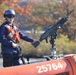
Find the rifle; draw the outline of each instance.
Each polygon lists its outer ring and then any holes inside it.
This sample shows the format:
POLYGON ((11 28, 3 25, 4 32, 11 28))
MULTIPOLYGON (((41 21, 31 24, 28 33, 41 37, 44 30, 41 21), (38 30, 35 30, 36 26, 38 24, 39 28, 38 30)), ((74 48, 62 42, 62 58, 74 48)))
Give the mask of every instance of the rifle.
POLYGON ((59 20, 56 24, 51 26, 52 27, 48 27, 50 28, 48 29, 41 35, 39 40, 40 42, 44 40, 46 40, 46 43, 49 36, 50 37, 52 35, 57 35, 55 34, 59 28, 60 27, 62 27, 64 23, 68 20, 68 16, 74 11, 74 9, 70 11, 69 11, 66 16, 65 16, 59 20))
MULTIPOLYGON (((74 9, 72 10, 67 12, 67 15, 66 15, 59 20, 55 25, 53 25, 46 30, 40 37, 39 41, 42 42, 40 41, 46 40, 46 43, 48 43, 48 36, 50 38, 50 42, 52 45, 51 50, 50 48, 51 52, 51 58, 55 58, 54 57, 56 54, 57 49, 56 48, 55 41, 57 34, 57 30, 62 27, 64 23, 68 20, 68 16, 74 11, 74 9)), ((40 44, 36 45, 36 48, 38 45, 40 44)))

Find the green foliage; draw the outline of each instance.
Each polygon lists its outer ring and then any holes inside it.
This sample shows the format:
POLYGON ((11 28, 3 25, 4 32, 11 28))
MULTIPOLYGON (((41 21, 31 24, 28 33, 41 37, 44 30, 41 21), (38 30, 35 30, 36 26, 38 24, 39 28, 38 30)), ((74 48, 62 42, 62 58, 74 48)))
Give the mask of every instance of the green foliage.
MULTIPOLYGON (((56 39, 57 55, 58 54, 67 54, 71 53, 69 54, 76 53, 76 42, 74 42, 68 39, 67 34, 66 36, 62 35, 60 35, 60 37, 56 39)), ((49 54, 51 53, 50 49, 51 47, 50 43, 46 43, 45 40, 44 41, 43 40, 37 48, 35 48, 29 43, 22 41, 21 44, 23 50, 22 51, 23 53, 28 54, 40 55, 44 55, 49 54)))
MULTIPOLYGON (((46 43, 45 40, 44 41, 43 40, 37 48, 34 48, 30 43, 23 41, 21 41, 20 45, 22 48, 22 53, 27 54, 39 55, 43 55, 50 54, 51 53, 50 49, 51 47, 50 43, 46 43)), ((58 54, 69 54, 76 53, 76 42, 74 42, 68 39, 67 34, 66 36, 62 35, 60 35, 60 37, 56 39, 57 55, 58 54)), ((0 51, 1 53, 1 49, 0 51)))
POLYGON ((76 53, 76 42, 69 40, 69 38, 68 38, 66 34, 66 36, 62 35, 61 34, 59 39, 58 37, 56 41, 56 45, 58 49, 57 53, 58 51, 58 54, 63 53, 65 54, 70 53, 76 53))
MULTIPOLYGON (((66 2, 65 4, 64 1, 61 3, 57 3, 56 0, 44 0, 44 2, 39 2, 38 4, 38 2, 35 4, 29 4, 32 6, 34 10, 34 12, 30 15, 32 16, 28 16, 28 19, 26 16, 26 19, 22 18, 25 20, 26 20, 28 21, 23 21, 25 25, 26 23, 29 27, 29 25, 33 26, 32 25, 36 27, 40 26, 42 27, 42 25, 46 25, 45 26, 49 25, 50 26, 54 24, 52 23, 56 23, 58 19, 64 16, 66 12, 66 9, 68 9, 68 7, 66 8, 65 9, 66 5, 70 6, 69 9, 72 9, 72 7, 76 9, 76 3, 75 1, 74 4, 75 2, 74 6, 73 4, 68 4, 70 3, 66 0, 65 0, 66 2), (34 16, 35 20, 33 18, 34 16)), ((70 40, 74 40, 76 37, 76 14, 75 12, 70 15, 71 16, 66 24, 65 24, 63 29, 63 33, 68 35, 69 36, 60 35, 60 37, 56 39, 56 46, 58 50, 57 51, 58 54, 63 53, 76 53, 76 43, 73 41, 70 40), (67 38, 69 37, 70 39, 67 38)), ((22 41, 21 42, 21 46, 23 50, 21 51, 26 54, 28 53, 35 54, 39 55, 50 54, 50 50, 51 46, 50 43, 47 43, 44 41, 43 40, 37 48, 35 48, 29 43, 22 41)), ((3 4, 0 5, 0 10, 3 11, 9 7, 5 7, 7 6, 3 4)), ((37 29, 39 30, 43 28, 41 28, 37 29)), ((1 13, 0 13, 1 15, 3 14, 1 13)), ((38 38, 37 36, 36 38, 38 38)), ((21 17, 20 18, 21 20, 21 17)), ((21 26, 22 28, 22 25, 21 26)))
POLYGON ((3 17, 3 13, 7 8, 8 7, 4 4, 0 4, 0 26, 4 20, 3 17))
POLYGON ((1 4, 0 6, 0 10, 6 10, 7 8, 8 7, 4 4, 1 4))
POLYGON ((50 44, 45 43, 45 41, 41 42, 39 46, 36 48, 33 47, 30 43, 22 41, 21 44, 22 49, 22 53, 26 54, 30 54, 39 55, 49 54, 50 50, 50 44))

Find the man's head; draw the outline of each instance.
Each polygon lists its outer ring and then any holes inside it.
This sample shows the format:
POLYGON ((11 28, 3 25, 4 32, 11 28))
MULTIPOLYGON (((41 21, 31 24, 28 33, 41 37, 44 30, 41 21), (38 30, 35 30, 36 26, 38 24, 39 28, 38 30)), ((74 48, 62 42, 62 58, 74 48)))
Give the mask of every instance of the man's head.
POLYGON ((4 16, 4 17, 8 22, 13 23, 15 15, 16 15, 14 10, 10 9, 9 9, 5 11, 4 16))

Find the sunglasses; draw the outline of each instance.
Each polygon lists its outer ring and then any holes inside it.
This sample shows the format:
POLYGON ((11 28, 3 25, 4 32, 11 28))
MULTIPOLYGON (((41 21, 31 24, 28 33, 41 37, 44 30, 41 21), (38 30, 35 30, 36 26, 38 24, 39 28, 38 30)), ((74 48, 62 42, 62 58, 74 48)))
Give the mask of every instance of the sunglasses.
POLYGON ((5 15, 6 18, 14 18, 16 16, 14 15, 8 14, 10 15, 5 15))
POLYGON ((7 19, 8 18, 14 18, 16 16, 14 15, 8 15, 7 19))

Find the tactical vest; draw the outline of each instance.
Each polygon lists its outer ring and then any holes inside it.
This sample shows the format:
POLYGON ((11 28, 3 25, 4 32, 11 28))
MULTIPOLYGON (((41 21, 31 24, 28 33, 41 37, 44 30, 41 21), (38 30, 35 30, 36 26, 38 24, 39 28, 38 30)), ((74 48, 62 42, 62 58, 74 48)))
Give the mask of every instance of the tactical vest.
POLYGON ((21 42, 20 41, 20 36, 18 30, 16 26, 13 26, 13 28, 9 25, 5 25, 5 26, 7 29, 7 37, 6 35, 7 39, 11 39, 15 41, 17 43, 21 42))

